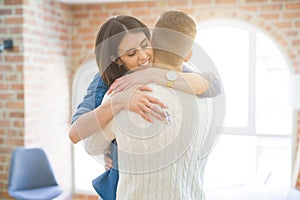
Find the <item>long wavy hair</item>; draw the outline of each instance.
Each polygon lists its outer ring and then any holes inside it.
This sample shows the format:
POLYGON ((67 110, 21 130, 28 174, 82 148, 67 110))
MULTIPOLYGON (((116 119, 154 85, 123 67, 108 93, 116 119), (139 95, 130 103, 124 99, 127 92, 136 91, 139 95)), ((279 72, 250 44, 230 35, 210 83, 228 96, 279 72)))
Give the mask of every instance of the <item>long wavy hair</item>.
POLYGON ((96 61, 101 75, 106 84, 109 86, 113 83, 114 80, 124 75, 128 70, 125 66, 121 66, 117 65, 115 61, 119 58, 118 51, 118 47, 123 38, 127 33, 134 32, 134 33, 139 32, 143 32, 150 41, 150 32, 147 26, 143 23, 137 19, 131 16, 123 15, 113 17, 109 19, 101 26, 96 38, 95 47, 95 51, 96 61))

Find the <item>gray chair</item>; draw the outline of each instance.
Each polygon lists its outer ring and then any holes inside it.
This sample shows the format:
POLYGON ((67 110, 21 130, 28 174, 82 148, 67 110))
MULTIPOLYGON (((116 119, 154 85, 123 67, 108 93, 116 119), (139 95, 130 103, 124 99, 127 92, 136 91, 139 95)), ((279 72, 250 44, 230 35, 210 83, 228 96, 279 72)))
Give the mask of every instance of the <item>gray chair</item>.
POLYGON ((8 186, 8 192, 10 196, 15 198, 19 200, 49 200, 54 198, 60 195, 62 191, 56 180, 47 156, 43 150, 39 148, 16 148, 13 152, 11 159, 8 186))

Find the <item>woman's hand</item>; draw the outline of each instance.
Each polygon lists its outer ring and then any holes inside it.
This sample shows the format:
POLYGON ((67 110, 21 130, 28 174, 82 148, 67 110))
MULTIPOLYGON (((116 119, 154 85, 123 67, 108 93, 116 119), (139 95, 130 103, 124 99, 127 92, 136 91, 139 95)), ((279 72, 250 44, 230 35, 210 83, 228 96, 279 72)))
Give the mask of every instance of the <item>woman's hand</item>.
POLYGON ((151 82, 152 80, 151 78, 154 73, 155 69, 151 68, 152 67, 148 67, 136 71, 132 73, 119 78, 115 80, 108 90, 108 94, 110 94, 113 92, 120 92, 124 90, 128 89, 134 86, 141 85, 145 85, 151 82))
POLYGON ((163 103, 157 99, 147 94, 147 92, 153 91, 150 87, 146 86, 135 86, 131 88, 117 93, 112 96, 112 103, 114 103, 114 101, 119 101, 119 103, 122 103, 122 108, 134 112, 138 114, 147 121, 152 122, 151 116, 159 120, 163 120, 165 117, 165 115, 162 109, 163 108, 167 108, 167 106, 163 103))
POLYGON ((105 170, 109 170, 111 169, 113 165, 113 161, 111 157, 111 152, 109 147, 105 152, 104 154, 105 170))

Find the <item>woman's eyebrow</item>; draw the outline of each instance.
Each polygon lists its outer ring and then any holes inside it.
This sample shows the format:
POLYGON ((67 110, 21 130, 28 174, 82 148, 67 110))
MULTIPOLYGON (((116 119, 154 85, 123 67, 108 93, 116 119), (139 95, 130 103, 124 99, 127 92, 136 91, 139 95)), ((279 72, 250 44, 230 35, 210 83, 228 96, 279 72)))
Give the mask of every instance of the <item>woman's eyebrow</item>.
MULTIPOLYGON (((132 51, 133 50, 140 49, 138 48, 129 48, 131 49, 128 49, 124 52, 132 51)), ((144 38, 140 43, 139 45, 142 45, 146 40, 147 42, 147 38, 144 38)))
MULTIPOLYGON (((140 48, 132 48, 128 49, 122 52, 126 52, 124 53, 138 49, 140 48)), ((146 40, 147 42, 147 38, 144 38, 140 43, 139 45, 142 45, 146 40)))
POLYGON ((141 46, 146 40, 147 42, 147 38, 144 38, 140 43, 141 46))

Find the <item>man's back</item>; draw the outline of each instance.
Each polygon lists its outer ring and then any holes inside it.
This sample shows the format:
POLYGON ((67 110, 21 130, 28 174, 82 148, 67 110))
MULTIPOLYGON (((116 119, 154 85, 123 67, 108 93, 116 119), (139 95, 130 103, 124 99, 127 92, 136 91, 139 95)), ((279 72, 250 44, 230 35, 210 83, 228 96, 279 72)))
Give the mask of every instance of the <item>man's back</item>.
POLYGON ((203 199, 202 180, 206 159, 202 157, 203 148, 209 129, 211 121, 211 106, 208 99, 200 99, 193 95, 153 84, 148 85, 153 89, 152 95, 165 103, 168 107, 166 112, 170 119, 162 121, 155 120, 154 123, 149 123, 144 120, 138 115, 124 109, 112 119, 111 129, 117 140, 118 146, 119 168, 119 180, 117 192, 117 199, 189 199, 203 199))

